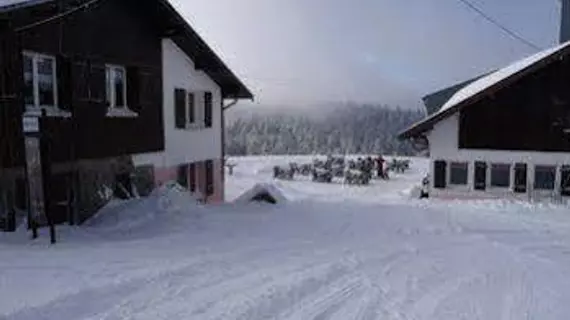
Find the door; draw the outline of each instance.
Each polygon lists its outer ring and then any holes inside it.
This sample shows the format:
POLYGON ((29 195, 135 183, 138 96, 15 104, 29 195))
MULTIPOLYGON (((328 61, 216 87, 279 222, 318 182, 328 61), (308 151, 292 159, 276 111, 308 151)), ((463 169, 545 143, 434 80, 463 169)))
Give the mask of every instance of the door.
POLYGON ((515 166, 514 188, 514 192, 517 193, 526 193, 527 191, 527 165, 522 163, 517 163, 515 166))
POLYGON ((563 166, 561 169, 561 186, 560 191, 561 189, 561 195, 566 197, 570 196, 570 166, 563 166))
POLYGON ((483 162, 475 162, 474 184, 474 189, 477 190, 486 190, 487 170, 487 164, 483 162))
POLYGON ((438 189, 442 189, 446 188, 447 176, 446 178, 447 164, 444 160, 443 162, 439 160, 434 162, 434 188, 438 189))
POLYGON ((177 179, 177 181, 182 187, 187 188, 189 187, 188 180, 188 165, 184 164, 178 166, 177 179))
POLYGON ((72 220, 72 201, 71 193, 72 173, 61 173, 53 174, 50 178, 50 187, 48 191, 51 201, 51 214, 55 224, 62 224, 67 222, 71 224, 72 220))

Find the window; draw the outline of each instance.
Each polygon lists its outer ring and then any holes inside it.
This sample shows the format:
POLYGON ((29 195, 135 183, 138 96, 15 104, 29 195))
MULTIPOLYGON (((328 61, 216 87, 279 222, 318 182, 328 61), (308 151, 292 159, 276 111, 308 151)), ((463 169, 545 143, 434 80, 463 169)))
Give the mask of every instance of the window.
POLYGON ((453 185, 467 185, 468 181, 468 163, 462 163, 452 162, 450 165, 450 184, 453 185))
POLYGON ((181 88, 175 88, 174 93, 174 105, 175 127, 179 129, 201 128, 211 126, 211 119, 212 115, 211 104, 211 93, 207 92, 190 92, 181 88))
POLYGON ((119 66, 107 65, 105 70, 106 84, 106 93, 107 105, 111 108, 121 108, 126 109, 127 105, 127 95, 126 72, 126 68, 119 66))
POLYGON ((508 188, 510 185, 510 164, 491 164, 491 186, 494 187, 508 188))
POLYGON ((556 167, 552 166, 535 166, 535 175, 534 188, 538 190, 554 190, 556 171, 556 167))
POLYGON ((38 109, 43 108, 50 108, 55 109, 57 105, 57 88, 56 65, 56 59, 52 56, 29 52, 24 52, 23 56, 24 88, 24 99, 27 109, 34 108, 38 109))

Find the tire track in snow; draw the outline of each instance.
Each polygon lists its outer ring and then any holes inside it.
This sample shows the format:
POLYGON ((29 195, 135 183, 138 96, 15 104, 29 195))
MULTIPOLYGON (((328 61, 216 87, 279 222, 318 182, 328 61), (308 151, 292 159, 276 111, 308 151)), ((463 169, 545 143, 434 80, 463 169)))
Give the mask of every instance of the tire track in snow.
MULTIPOLYGON (((206 294, 206 304, 202 303, 200 307, 193 314, 203 319, 253 319, 266 318, 277 313, 281 308, 285 308, 322 287, 345 277, 351 271, 345 267, 327 262, 322 262, 309 266, 300 267, 274 275, 272 281, 267 281, 263 283, 253 283, 247 280, 247 286, 244 287, 244 283, 238 283, 234 286, 223 288, 224 293, 214 292, 206 294)), ((202 298, 205 293, 199 293, 202 298)))

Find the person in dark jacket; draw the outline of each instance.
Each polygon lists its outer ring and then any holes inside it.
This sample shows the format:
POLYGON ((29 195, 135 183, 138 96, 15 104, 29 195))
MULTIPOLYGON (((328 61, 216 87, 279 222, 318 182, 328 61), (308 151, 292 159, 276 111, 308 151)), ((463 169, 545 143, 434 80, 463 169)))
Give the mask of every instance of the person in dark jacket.
POLYGON ((376 159, 377 167, 377 176, 383 179, 387 179, 386 178, 384 170, 384 165, 385 161, 383 157, 381 155, 376 159))

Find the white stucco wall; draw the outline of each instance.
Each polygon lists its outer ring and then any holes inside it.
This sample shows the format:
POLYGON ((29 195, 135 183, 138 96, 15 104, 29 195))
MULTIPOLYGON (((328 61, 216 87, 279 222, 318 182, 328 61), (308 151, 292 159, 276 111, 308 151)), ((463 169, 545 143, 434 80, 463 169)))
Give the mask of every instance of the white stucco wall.
POLYGON ((514 164, 519 163, 526 163, 528 167, 527 178, 531 197, 556 197, 560 192, 559 188, 561 178, 560 167, 564 165, 570 165, 570 153, 531 152, 459 149, 459 115, 457 114, 438 123, 428 135, 432 164, 430 168, 430 174, 432 178, 434 173, 433 161, 444 160, 448 162, 447 169, 447 188, 443 190, 433 189, 433 179, 431 179, 432 186, 429 195, 459 197, 471 194, 483 197, 514 196, 528 199, 528 195, 513 194, 512 189, 494 188, 490 187, 490 163, 502 163, 511 164, 511 188, 514 184, 514 164), (557 166, 557 171, 554 191, 531 190, 534 183, 534 168, 537 165, 557 166), (468 186, 455 186, 449 185, 450 162, 469 162, 468 186), (474 164, 475 160, 488 163, 487 178, 487 190, 483 192, 473 190, 474 164))
POLYGON ((164 39, 162 42, 163 54, 163 105, 165 140, 165 152, 137 155, 133 158, 136 165, 153 164, 158 167, 167 168, 182 164, 221 158, 222 133, 221 128, 221 88, 203 72, 195 69, 193 61, 170 39, 164 39), (208 128, 183 130, 175 128, 174 105, 174 88, 181 88, 191 92, 211 91, 213 95, 212 127, 208 128))

